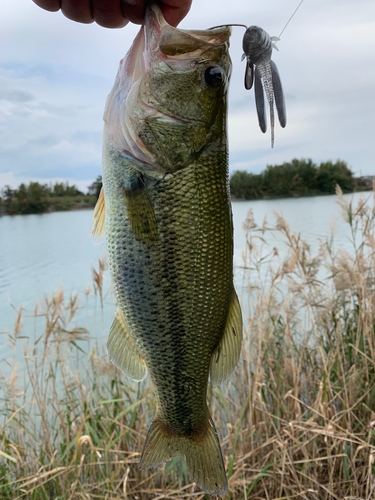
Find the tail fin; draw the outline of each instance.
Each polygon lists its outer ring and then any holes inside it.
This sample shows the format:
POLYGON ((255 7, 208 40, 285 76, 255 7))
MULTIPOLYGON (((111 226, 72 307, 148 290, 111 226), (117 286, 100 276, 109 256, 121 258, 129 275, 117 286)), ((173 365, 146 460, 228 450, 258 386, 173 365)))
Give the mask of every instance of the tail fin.
POLYGON ((177 434, 163 424, 160 419, 156 418, 149 429, 142 455, 140 465, 140 469, 145 470, 168 461, 177 456, 183 456, 185 460, 189 473, 198 486, 209 495, 214 496, 220 496, 226 493, 228 487, 224 464, 217 432, 211 418, 207 422, 206 426, 197 433, 188 437, 177 434))

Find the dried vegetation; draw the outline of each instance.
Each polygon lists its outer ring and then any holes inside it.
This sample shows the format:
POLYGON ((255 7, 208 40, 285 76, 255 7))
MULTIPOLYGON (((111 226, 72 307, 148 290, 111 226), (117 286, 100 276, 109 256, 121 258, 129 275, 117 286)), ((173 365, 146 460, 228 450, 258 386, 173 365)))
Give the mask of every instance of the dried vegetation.
MULTIPOLYGON (((337 199, 351 233, 353 251, 334 251, 333 241, 322 242, 315 253, 297 234, 292 234, 286 221, 278 214, 276 227, 270 228, 265 220, 259 227, 249 212, 245 225, 248 245, 244 253, 244 307, 248 317, 241 362, 230 382, 217 389, 209 389, 208 400, 221 437, 229 481, 228 499, 269 500, 374 500, 375 494, 375 202, 361 200, 355 208, 339 191, 337 199), (268 231, 276 232, 282 248, 270 249, 266 244, 268 231)), ((98 499, 202 499, 206 496, 192 484, 182 461, 176 459, 157 470, 139 471, 138 464, 148 425, 156 407, 148 383, 131 384, 109 363, 104 353, 104 333, 97 338, 76 324, 76 315, 81 306, 76 297, 66 299, 61 290, 36 308, 35 316, 44 320, 43 332, 24 332, 22 308, 18 313, 14 331, 6 335, 14 353, 8 376, 2 379, 3 394, 0 409, 0 498, 5 499, 59 500, 98 499), (17 366, 19 349, 23 349, 24 373, 17 366)), ((102 291, 103 267, 94 273, 94 292, 99 295, 101 307, 107 307, 102 291)))

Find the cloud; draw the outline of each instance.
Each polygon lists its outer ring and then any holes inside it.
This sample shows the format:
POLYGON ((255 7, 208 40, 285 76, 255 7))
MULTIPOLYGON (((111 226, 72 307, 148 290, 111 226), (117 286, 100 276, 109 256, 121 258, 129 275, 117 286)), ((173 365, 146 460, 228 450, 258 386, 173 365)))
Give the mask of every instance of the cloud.
MULTIPOLYGON (((53 185, 57 182, 67 182, 71 185, 76 185, 77 188, 84 193, 87 193, 89 185, 95 180, 97 176, 93 178, 83 179, 77 179, 71 176, 63 175, 56 177, 34 177, 32 182, 38 182, 41 184, 53 185)), ((9 186, 14 189, 18 187, 22 183, 27 184, 31 181, 28 176, 19 176, 15 177, 12 171, 0 173, 0 191, 5 186, 9 186)))
MULTIPOLYGON (((355 171, 375 175, 373 164, 375 149, 373 144, 375 107, 373 92, 375 85, 375 22, 375 3, 371 0, 358 0, 354 5, 352 0, 317 0, 303 3, 283 34, 273 57, 278 66, 286 96, 288 122, 285 130, 276 125, 274 150, 270 148, 270 131, 263 135, 259 128, 255 108, 253 91, 245 91, 243 83, 245 63, 241 63, 243 28, 233 28, 231 47, 233 69, 229 95, 229 127, 230 167, 259 171, 269 164, 276 164, 297 157, 311 157, 316 161, 341 158, 349 163, 355 171)), ((43 11, 29 0, 13 0, 2 7, 2 48, 0 66, 1 107, 0 124, 2 131, 0 150, 0 172, 13 172, 14 179, 67 177, 78 180, 93 179, 100 173, 102 121, 105 99, 113 84, 119 61, 126 53, 139 27, 131 25, 122 30, 107 30, 94 24, 83 25, 69 21, 62 14, 43 11)), ((260 25, 271 35, 279 35, 296 6, 296 0, 253 2, 242 0, 231 2, 218 0, 213 9, 213 2, 194 0, 191 11, 181 24, 184 29, 199 29, 230 22, 260 25)))
MULTIPOLYGON (((99 83, 94 92, 87 88, 87 74, 82 79, 79 72, 70 76, 76 83, 74 93, 66 83, 66 75, 61 81, 57 78, 54 68, 47 65, 37 68, 30 68, 22 64, 2 68, 0 74, 0 83, 2 90, 2 103, 0 115, 0 122, 3 131, 0 149, 0 172, 12 171, 16 177, 29 175, 31 179, 39 177, 50 177, 63 175, 72 176, 78 179, 85 178, 91 169, 89 176, 95 178, 101 170, 101 143, 103 103, 105 99, 105 92, 101 92, 99 83), (84 93, 85 99, 81 98, 84 93), (91 99, 94 93, 95 98, 91 99)), ((91 82, 97 80, 99 78, 91 77, 91 82)))
POLYGON ((14 102, 28 102, 33 100, 36 98, 30 93, 19 90, 1 90, 0 93, 0 100, 14 102))

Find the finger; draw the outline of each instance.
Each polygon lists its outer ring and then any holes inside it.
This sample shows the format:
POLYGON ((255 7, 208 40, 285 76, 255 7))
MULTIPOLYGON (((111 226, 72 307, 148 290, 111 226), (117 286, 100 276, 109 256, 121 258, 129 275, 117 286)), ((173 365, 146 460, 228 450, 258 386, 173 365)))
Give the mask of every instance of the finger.
POLYGON ((187 14, 189 11, 191 6, 192 0, 163 0, 161 7, 165 20, 170 24, 175 27, 176 27, 187 14))
POLYGON ((125 26, 129 21, 124 16, 121 8, 121 4, 119 0, 92 0, 91 2, 92 14, 95 22, 101 26, 108 28, 121 28, 125 26))
POLYGON ((61 5, 60 4, 60 0, 33 0, 36 5, 43 9, 51 12, 55 12, 59 10, 60 10, 61 5))
POLYGON ((145 0, 121 0, 121 7, 123 15, 127 19, 131 22, 137 24, 142 24, 144 20, 145 14, 145 0))
POLYGON ((64 16, 71 20, 82 23, 88 24, 94 21, 91 8, 90 0, 61 0, 61 9, 64 16))

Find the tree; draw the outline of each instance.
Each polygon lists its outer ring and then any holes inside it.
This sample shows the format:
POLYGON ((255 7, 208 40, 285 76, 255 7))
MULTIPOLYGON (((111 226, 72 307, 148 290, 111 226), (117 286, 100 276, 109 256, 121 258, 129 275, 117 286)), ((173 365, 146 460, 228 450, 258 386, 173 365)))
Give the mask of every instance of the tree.
POLYGON ((230 181, 230 188, 231 194, 238 198, 245 199, 257 199, 262 197, 262 175, 251 174, 244 171, 237 171, 232 174, 230 181))
POLYGON ((53 187, 51 194, 54 196, 58 197, 71 196, 81 196, 84 194, 74 185, 70 186, 68 182, 64 183, 60 182, 56 182, 54 186, 53 187))
POLYGON ((12 188, 8 185, 6 185, 3 190, 2 192, 2 196, 4 200, 4 205, 6 213, 11 213, 11 206, 15 193, 15 191, 11 189, 12 188))
POLYGON ((45 211, 49 207, 50 203, 48 199, 48 185, 42 185, 37 182, 30 182, 27 188, 27 203, 24 203, 20 206, 18 206, 18 210, 22 213, 40 213, 45 211))
POLYGON ((265 191, 270 195, 276 196, 293 195, 303 195, 312 193, 317 187, 316 183, 317 171, 317 167, 311 159, 305 160, 294 159, 290 162, 285 162, 280 165, 267 165, 266 169, 263 173, 263 186, 265 191))
POLYGON ((97 200, 99 198, 100 192, 102 188, 102 177, 100 174, 90 187, 89 186, 90 194, 95 194, 97 200))
POLYGON ((237 171, 233 173, 230 179, 230 185, 231 193, 238 198, 247 199, 254 199, 266 196, 299 196, 303 195, 335 192, 336 184, 340 185, 341 189, 345 192, 353 191, 355 186, 352 172, 344 161, 338 159, 335 164, 330 161, 321 163, 319 167, 310 159, 294 159, 279 165, 267 165, 265 171, 258 175, 252 174, 245 171, 237 171))
POLYGON ((346 162, 337 159, 336 163, 329 161, 321 163, 318 170, 317 183, 320 191, 327 193, 334 193, 338 183, 343 192, 349 192, 354 190, 354 181, 353 172, 349 168, 346 162))

